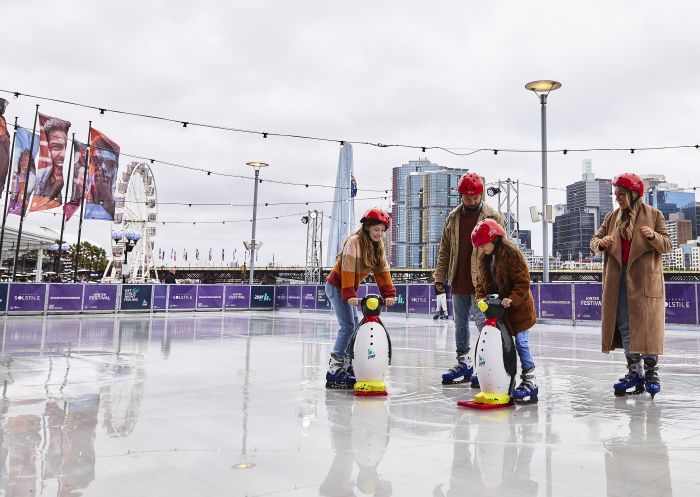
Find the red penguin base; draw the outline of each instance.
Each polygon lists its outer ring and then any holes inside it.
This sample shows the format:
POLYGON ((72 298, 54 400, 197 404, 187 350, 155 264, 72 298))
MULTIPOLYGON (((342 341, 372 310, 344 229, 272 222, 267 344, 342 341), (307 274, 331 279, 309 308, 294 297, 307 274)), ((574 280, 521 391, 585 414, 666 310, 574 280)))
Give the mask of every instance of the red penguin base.
POLYGON ((369 397, 376 396, 386 396, 388 395, 387 391, 355 391, 355 395, 358 396, 365 397, 365 396, 369 397))
POLYGON ((473 401, 462 401, 456 403, 460 407, 464 407, 474 409, 484 410, 488 410, 499 409, 514 406, 514 402, 512 401, 508 403, 504 404, 489 404, 477 403, 473 401))

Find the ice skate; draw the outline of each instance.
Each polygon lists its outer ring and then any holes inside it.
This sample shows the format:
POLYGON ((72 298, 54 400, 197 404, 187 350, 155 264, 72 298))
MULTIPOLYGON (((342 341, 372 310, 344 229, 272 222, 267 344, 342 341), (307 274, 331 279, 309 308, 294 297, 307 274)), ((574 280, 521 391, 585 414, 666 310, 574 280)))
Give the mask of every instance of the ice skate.
POLYGON ((456 365, 448 371, 442 375, 442 384, 446 385, 463 383, 470 381, 473 373, 472 358, 467 351, 467 354, 458 356, 457 359, 458 361, 456 365))
POLYGON ((521 404, 532 404, 538 402, 538 388, 535 382, 534 366, 526 370, 524 368, 520 377, 522 381, 515 390, 513 394, 513 397, 516 403, 521 404))
POLYGON ((355 383, 355 377, 350 374, 345 368, 343 359, 331 354, 331 358, 329 362, 329 368, 326 377, 326 388, 331 389, 352 389, 355 383))
POLYGON ((615 396, 623 396, 633 394, 639 394, 645 392, 645 379, 642 375, 642 365, 640 360, 635 360, 627 358, 628 373, 613 385, 615 396))
POLYGON ((644 358, 644 370, 645 368, 644 384, 646 391, 651 395, 652 401, 656 394, 660 392, 660 383, 657 371, 658 371, 657 360, 652 358, 644 358))

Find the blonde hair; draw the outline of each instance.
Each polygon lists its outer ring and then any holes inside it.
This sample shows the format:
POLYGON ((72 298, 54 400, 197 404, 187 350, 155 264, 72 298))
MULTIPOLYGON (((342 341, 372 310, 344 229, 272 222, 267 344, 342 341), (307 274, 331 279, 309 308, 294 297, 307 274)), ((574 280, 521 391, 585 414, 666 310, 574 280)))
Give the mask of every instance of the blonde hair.
POLYGON ((637 191, 631 191, 623 187, 621 187, 624 191, 629 207, 628 209, 620 209, 615 222, 615 229, 619 231, 623 239, 627 240, 631 240, 636 222, 643 200, 637 191))
MULTIPOLYGON (((368 228, 377 224, 385 224, 375 220, 371 220, 363 224, 362 224, 358 230, 345 241, 346 244, 350 237, 357 235, 359 240, 360 248, 360 259, 363 265, 367 267, 373 268, 383 261, 385 257, 384 247, 382 238, 378 242, 374 242, 370 237, 367 228, 368 228)), ((336 261, 339 261, 342 257, 342 250, 337 256, 336 261)))

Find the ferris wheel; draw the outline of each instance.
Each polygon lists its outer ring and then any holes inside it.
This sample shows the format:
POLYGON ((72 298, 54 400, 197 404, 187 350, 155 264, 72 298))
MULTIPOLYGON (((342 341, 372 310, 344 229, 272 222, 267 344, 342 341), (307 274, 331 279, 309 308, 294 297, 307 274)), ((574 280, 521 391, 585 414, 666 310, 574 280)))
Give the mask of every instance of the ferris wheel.
POLYGON ((130 162, 118 178, 117 193, 115 200, 115 213, 112 225, 112 258, 104 273, 105 279, 120 282, 125 279, 130 282, 147 282, 151 280, 150 272, 154 267, 153 250, 155 241, 158 212, 156 183, 150 166, 142 162, 130 162))

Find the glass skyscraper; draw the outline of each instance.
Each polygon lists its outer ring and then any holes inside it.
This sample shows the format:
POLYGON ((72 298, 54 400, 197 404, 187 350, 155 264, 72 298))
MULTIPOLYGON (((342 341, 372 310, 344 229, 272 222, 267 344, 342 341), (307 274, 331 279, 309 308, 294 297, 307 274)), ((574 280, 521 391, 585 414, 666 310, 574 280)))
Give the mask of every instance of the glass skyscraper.
POLYGON ((647 197, 650 204, 654 207, 658 209, 664 214, 664 218, 668 221, 672 213, 683 212, 685 219, 690 220, 693 240, 698 236, 698 222, 695 196, 695 192, 675 191, 667 191, 657 188, 650 191, 647 197))
POLYGON ((346 143, 341 147, 336 178, 334 201, 330 226, 326 265, 330 267, 334 266, 337 254, 342 250, 342 245, 349 234, 355 230, 354 198, 352 185, 354 170, 352 145, 346 143))

